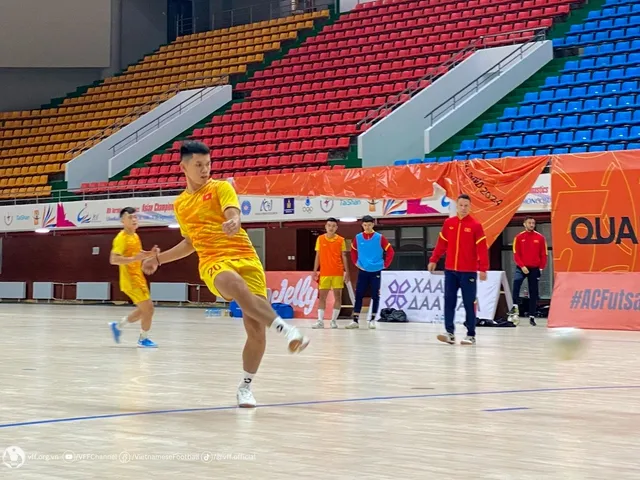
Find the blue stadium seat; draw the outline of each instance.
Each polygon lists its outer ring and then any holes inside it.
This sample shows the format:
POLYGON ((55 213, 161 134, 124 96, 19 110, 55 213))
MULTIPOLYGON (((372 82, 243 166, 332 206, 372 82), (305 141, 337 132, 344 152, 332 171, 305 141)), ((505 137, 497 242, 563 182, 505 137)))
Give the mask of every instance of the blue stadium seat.
MULTIPOLYGON (((537 134, 528 134, 530 135, 525 135, 523 140, 521 145, 525 148, 535 148, 539 143, 539 135, 537 134)), ((531 155, 527 155, 532 156, 532 152, 531 155)))
POLYGON ((510 119, 515 118, 518 114, 518 107, 508 107, 504 109, 503 116, 502 116, 498 119, 510 119))
POLYGON ((495 123, 486 123, 488 124, 484 124, 481 133, 482 135, 486 135, 493 134, 497 132, 497 124, 495 123))
POLYGON ((538 149, 536 150, 535 151, 535 155, 548 155, 552 152, 551 151, 550 149, 538 149))
POLYGON ((596 116, 593 114, 586 114, 580 116, 579 125, 579 127, 585 128, 589 128, 597 126, 596 125, 596 116))
POLYGON ((583 105, 582 101, 578 100, 579 101, 574 101, 568 102, 567 107, 567 113, 572 112, 578 112, 583 110, 583 105))
POLYGON ((532 119, 529 123, 529 128, 526 130, 535 132, 544 130, 545 126, 545 120, 543 119, 532 119))
MULTIPOLYGON (((512 122, 501 122, 498 124, 497 131, 499 133, 506 133, 511 132, 512 126, 512 122)), ((516 112, 517 115, 517 108, 515 108, 516 112)))
POLYGON ((460 145, 459 149, 455 151, 456 153, 463 152, 473 151, 475 147, 475 141, 473 140, 463 140, 460 145))
POLYGON ((438 159, 438 163, 444 163, 452 161, 452 157, 450 156, 446 156, 442 157, 439 157, 438 159))
POLYGON ((557 98, 564 93, 568 89, 559 89, 557 90, 542 90, 539 95, 539 101, 551 101, 555 98, 557 98))
MULTIPOLYGON (((578 70, 579 68, 579 62, 577 61, 567 61, 564 67, 563 71, 569 71, 578 70)), ((574 25, 571 27, 575 26, 577 25, 574 25)))
POLYGON ((423 163, 423 159, 417 158, 412 158, 414 159, 410 159, 406 162, 410 165, 420 164, 423 163))
POLYGON ((574 136, 573 132, 561 132, 557 134, 557 139, 555 143, 557 145, 567 145, 573 143, 573 136, 574 136))
POLYGON ((454 160, 459 161, 463 161, 468 159, 468 156, 466 155, 457 155, 453 157, 454 160))
POLYGON ((522 132, 527 130, 529 125, 528 124, 528 120, 516 120, 513 125, 513 131, 516 132, 522 132))
POLYGON ((515 157, 517 156, 515 151, 504 151, 500 153, 500 157, 502 158, 509 157, 515 157))
POLYGON ((560 117, 550 117, 546 119, 545 125, 545 129, 552 130, 560 130, 561 128, 561 121, 562 121, 560 117))
POLYGON ((616 127, 611 130, 610 135, 611 140, 614 141, 627 140, 629 137, 629 132, 627 127, 616 127))
POLYGON ((492 152, 491 153, 487 153, 484 155, 484 159, 496 159, 500 157, 500 156, 498 153, 492 152))
POLYGON ((625 145, 623 144, 610 144, 606 146, 609 151, 619 150, 623 150, 625 149, 625 145))
POLYGON ((564 129, 576 129, 578 126, 580 117, 577 115, 571 115, 567 116, 562 117, 562 123, 561 127, 564 129))
POLYGON ((610 131, 607 129, 594 129, 592 135, 590 130, 589 132, 590 134, 588 139, 585 139, 585 141, 591 141, 594 143, 600 143, 607 142, 610 137, 610 131))
POLYGON ((492 140, 491 147, 493 149, 501 149, 506 147, 507 143, 507 138, 505 137, 496 137, 492 140))
POLYGON ((395 160, 394 162, 394 166, 398 166, 407 165, 407 160, 395 160))
MULTIPOLYGON (((518 108, 518 117, 529 117, 534 115, 534 107, 532 106, 523 106, 518 108)), ((548 112, 548 104, 547 107, 547 114, 548 112)))
POLYGON ((596 122, 599 125, 606 125, 611 124, 614 120, 614 114, 612 113, 602 113, 598 115, 596 122))
POLYGON ((538 101, 538 92, 527 92, 524 97, 523 101, 520 103, 534 103, 538 101))
POLYGON ((599 152, 606 151, 606 147, 603 145, 595 145, 589 147, 589 152, 599 152))
POLYGON ((640 143, 628 143, 627 146, 627 150, 633 150, 640 149, 640 143))
POLYGON ((523 137, 520 135, 517 135, 513 136, 509 136, 507 139, 507 147, 518 147, 522 146, 523 137))
POLYGON ((555 148, 552 150, 552 154, 559 155, 561 154, 565 154, 569 153, 569 152, 568 148, 555 148))
POLYGON ((436 163, 437 161, 437 157, 426 157, 423 159, 423 163, 436 163))
POLYGON ((533 151, 531 150, 521 150, 517 152, 517 156, 520 157, 526 157, 533 156, 533 151))
MULTIPOLYGON (((632 112, 628 111, 623 111, 621 112, 616 112, 614 120, 610 123, 613 125, 629 125, 633 123, 632 112)), ((640 115, 640 110, 637 110, 633 113, 638 112, 640 115)))
POLYGON ((556 144, 556 134, 554 133, 549 133, 541 135, 540 141, 540 145, 550 146, 556 144))
POLYGON ((580 147, 573 147, 570 149, 570 153, 583 153, 587 152, 587 147, 582 146, 580 147))
MULTIPOLYGON (((539 104, 535 106, 533 114, 536 115, 549 115, 550 113, 550 108, 549 104, 539 104)), ((523 115, 522 110, 528 107, 521 107, 520 110, 520 116, 522 116, 523 115)))

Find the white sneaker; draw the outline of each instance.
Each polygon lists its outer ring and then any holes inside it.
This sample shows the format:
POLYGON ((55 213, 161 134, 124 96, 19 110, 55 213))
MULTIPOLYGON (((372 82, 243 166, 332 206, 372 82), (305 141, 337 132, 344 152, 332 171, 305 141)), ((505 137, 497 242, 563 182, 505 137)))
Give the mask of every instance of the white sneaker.
POLYGON ((237 393, 237 397, 238 407, 243 408, 255 408, 257 404, 251 389, 247 388, 238 388, 237 393))
POLYGON ((301 352, 309 345, 310 339, 302 334, 296 327, 292 327, 287 336, 288 348, 290 353, 297 353, 301 352))
POLYGON ((344 328, 348 329, 359 329, 359 323, 354 321, 353 321, 344 328))
POLYGON ((324 321, 322 320, 317 320, 312 326, 313 329, 324 329, 324 321))
POLYGON ((336 329, 338 328, 338 324, 337 324, 336 320, 331 320, 330 325, 330 326, 332 329, 336 329))
POLYGON ((376 329, 376 322, 375 320, 371 320, 369 321, 368 322, 368 328, 371 329, 376 329))

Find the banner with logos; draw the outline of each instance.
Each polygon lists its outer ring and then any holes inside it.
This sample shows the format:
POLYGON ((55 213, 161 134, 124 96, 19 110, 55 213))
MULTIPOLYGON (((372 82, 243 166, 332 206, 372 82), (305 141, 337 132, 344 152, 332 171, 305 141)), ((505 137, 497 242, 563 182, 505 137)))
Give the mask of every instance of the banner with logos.
MULTIPOLYGON (((409 322, 434 323, 444 323, 444 272, 413 271, 382 271, 380 302, 379 309, 390 308, 405 311, 409 322)), ((506 274, 502 271, 488 271, 486 281, 478 281, 477 294, 476 317, 480 319, 494 319, 500 297, 501 289, 504 290, 509 310, 512 306, 512 298, 506 274)), ((455 317, 455 323, 462 324, 465 320, 465 312, 460 291, 459 291, 455 317)))
POLYGON ((548 321, 548 327, 567 327, 588 329, 640 331, 640 272, 624 273, 561 272, 556 275, 548 321))
POLYGON ((636 150, 566 155, 554 157, 552 168, 552 193, 553 197, 552 226, 554 272, 640 272, 640 154, 636 150))
MULTIPOLYGON (((136 208, 142 226, 176 224, 173 208, 174 196, 159 197, 135 197, 129 198, 0 206, 0 232, 31 231, 39 228, 58 229, 91 228, 120 228, 119 213, 122 208, 129 206, 136 208)), ((375 200, 314 197, 294 198, 246 196, 240 196, 240 200, 243 222, 247 224, 264 222, 317 221, 332 217, 340 219, 358 219, 368 214, 376 218, 439 215, 449 215, 451 203, 442 190, 436 189, 434 198, 412 200, 375 200)), ((519 212, 549 211, 550 201, 550 176, 544 173, 538 179, 520 207, 519 212)))
MULTIPOLYGON (((318 300, 318 284, 314 281, 312 272, 286 271, 266 271, 267 286, 270 294, 269 299, 270 303, 281 303, 293 306, 294 318, 317 318, 318 300)), ((332 292, 327 297, 325 319, 330 320, 333 308, 334 301, 332 292)))

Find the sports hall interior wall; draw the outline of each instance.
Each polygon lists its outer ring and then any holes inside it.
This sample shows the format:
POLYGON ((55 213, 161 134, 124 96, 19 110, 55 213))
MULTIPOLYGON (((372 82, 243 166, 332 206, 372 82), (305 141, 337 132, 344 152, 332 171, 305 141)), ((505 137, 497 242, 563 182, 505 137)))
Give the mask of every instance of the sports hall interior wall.
MULTIPOLYGON (((49 281, 71 283, 82 281, 109 281, 113 284, 112 299, 120 301, 127 300, 117 288, 118 268, 109 264, 109 254, 116 229, 104 230, 74 230, 44 235, 32 233, 25 234, 9 233, 2 237, 0 281, 28 281, 28 296, 31 292, 31 283, 35 281, 49 281), (93 246, 99 248, 99 255, 92 255, 93 246)), ((296 225, 267 224, 250 227, 265 228, 265 266, 268 271, 310 270, 313 266, 315 235, 323 230, 323 221, 296 225), (289 256, 295 256, 295 260, 289 260, 289 256)), ((195 284, 202 284, 198 276, 197 257, 194 255, 186 259, 160 268, 150 280, 156 282, 184 282, 195 284)), ((145 249, 157 244, 163 250, 170 248, 181 240, 179 231, 164 227, 139 229, 139 233, 145 249)), ((442 218, 429 217, 409 220, 405 218, 380 220, 379 227, 437 225, 441 224, 442 218)), ((504 247, 499 240, 490 249, 491 269, 501 269, 501 253, 504 247)), ((360 230, 360 224, 354 223, 340 225, 339 233, 350 241, 360 230)), ((524 215, 516 215, 509 226, 518 226, 523 223, 524 215)), ((550 221, 548 214, 537 215, 538 222, 550 221)), ((207 292, 201 290, 202 300, 212 299, 207 292)), ((352 281, 356 279, 356 268, 351 265, 352 281)), ((72 299, 73 291, 67 289, 66 297, 72 299)))
MULTIPOLYGON (((48 68, 8 68, 0 63, 0 111, 9 111, 39 108, 57 98, 66 96, 87 87, 91 84, 104 78, 115 74, 167 42, 167 1, 149 0, 109 0, 111 4, 110 57, 108 62, 99 68, 95 67, 90 68, 80 63, 73 66, 47 66, 48 68)), ((72 10, 66 15, 74 19, 72 10)))

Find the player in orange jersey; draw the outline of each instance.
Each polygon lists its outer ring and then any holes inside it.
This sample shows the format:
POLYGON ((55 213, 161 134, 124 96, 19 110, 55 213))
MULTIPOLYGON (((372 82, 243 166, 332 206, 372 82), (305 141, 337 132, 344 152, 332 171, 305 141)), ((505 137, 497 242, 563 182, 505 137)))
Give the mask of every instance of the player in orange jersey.
POLYGON ((148 336, 151 326, 154 307, 150 297, 148 286, 141 267, 142 261, 156 255, 159 251, 155 246, 150 252, 144 251, 139 237, 136 232, 138 226, 138 222, 135 208, 127 207, 120 211, 120 218, 124 227, 114 239, 110 257, 110 264, 119 266, 119 283, 121 291, 127 295, 137 307, 129 316, 123 318, 118 322, 111 322, 110 327, 115 341, 119 344, 122 329, 126 324, 141 321, 141 331, 137 347, 146 348, 156 348, 157 346, 148 336))
POLYGON ((338 221, 334 218, 329 218, 325 225, 326 234, 319 236, 316 243, 316 254, 314 266, 314 279, 319 285, 319 298, 318 321, 313 325, 314 329, 324 328, 324 314, 329 291, 333 291, 334 304, 330 327, 338 329, 337 320, 342 306, 342 291, 345 281, 349 281, 349 269, 347 259, 347 252, 345 239, 336 233, 338 229, 338 221))
POLYGON ((310 341, 295 327, 290 325, 277 315, 267 300, 267 290, 264 269, 246 232, 241 228, 240 207, 237 195, 231 184, 225 181, 217 181, 210 178, 211 161, 209 148, 201 142, 185 141, 180 150, 182 170, 186 175, 187 188, 174 202, 174 211, 184 240, 174 247, 144 262, 145 273, 152 273, 160 265, 187 257, 194 252, 198 254, 200 276, 212 293, 229 301, 234 299, 242 310, 247 339, 243 353, 244 374, 237 392, 238 406, 243 407, 256 407, 256 402, 250 387, 261 362, 266 346, 266 328, 270 327, 285 337, 290 353, 296 353, 305 349, 310 341))

